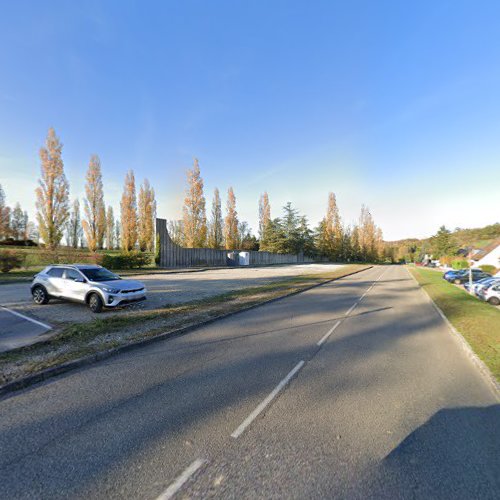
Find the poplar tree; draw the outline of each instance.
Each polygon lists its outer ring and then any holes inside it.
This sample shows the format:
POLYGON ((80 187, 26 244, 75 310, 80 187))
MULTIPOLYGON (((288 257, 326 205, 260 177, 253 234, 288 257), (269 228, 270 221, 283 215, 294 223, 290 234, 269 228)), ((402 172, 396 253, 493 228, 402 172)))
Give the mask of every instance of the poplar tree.
POLYGON ((111 250, 115 248, 115 225, 114 212, 112 206, 108 206, 107 210, 106 219, 106 231, 105 235, 106 239, 106 247, 111 250))
POLYGON ((82 230, 81 218, 80 211, 80 204, 78 199, 75 199, 72 206, 72 209, 67 229, 67 235, 68 245, 74 248, 78 248, 79 243, 81 240, 83 231, 82 230))
POLYGON ((268 194, 269 193, 265 192, 260 196, 259 203, 259 238, 262 240, 264 237, 265 228, 271 219, 271 209, 268 194))
POLYGON ((220 196, 218 188, 214 188, 214 195, 212 203, 211 218, 209 227, 208 244, 209 248, 213 248, 218 249, 222 248, 224 243, 223 224, 223 219, 222 214, 221 201, 220 196))
POLYGON ((350 243, 351 255, 352 260, 356 261, 360 260, 361 254, 360 246, 359 231, 358 225, 354 225, 352 228, 351 233, 350 243))
POLYGON ((97 155, 92 155, 89 164, 88 170, 86 176, 86 183, 85 187, 86 197, 84 200, 84 210, 86 218, 83 222, 83 227, 88 247, 94 253, 98 248, 102 248, 103 244, 106 227, 106 219, 101 168, 100 160, 97 155))
POLYGON ((40 235, 49 249, 53 250, 60 244, 69 216, 69 184, 64 173, 64 167, 62 157, 62 146, 53 128, 49 128, 45 146, 40 149, 41 169, 41 177, 39 181, 39 187, 35 190, 36 196, 37 219, 40 235))
POLYGON ((332 260, 340 260, 343 256, 343 232, 341 220, 336 200, 335 194, 330 191, 328 198, 327 212, 325 217, 321 222, 318 231, 318 247, 321 252, 326 255, 332 260))
POLYGON ((121 229, 120 222, 121 221, 117 220, 115 222, 115 248, 121 248, 121 229))
POLYGON ((140 188, 139 195, 138 235, 139 243, 139 248, 143 251, 152 251, 154 247, 154 219, 156 215, 156 205, 154 189, 150 185, 149 181, 146 178, 140 188))
POLYGON ((8 206, 7 208, 5 193, 0 183, 0 240, 7 238, 9 234, 10 220, 10 210, 8 206))
POLYGON ((230 250, 235 249, 238 247, 239 232, 238 231, 239 224, 238 223, 238 218, 236 208, 236 199, 232 186, 228 190, 227 206, 226 213, 224 228, 224 232, 225 248, 230 250))
POLYGON ((125 178, 124 189, 121 200, 121 247, 126 252, 133 250, 137 242, 137 205, 134 173, 130 169, 125 178))
POLYGON ((359 222, 359 239, 362 259, 366 261, 371 261, 376 260, 376 227, 369 209, 364 205, 362 204, 359 222))
POLYGON ((203 181, 200 174, 199 162, 196 158, 192 169, 187 171, 187 180, 188 186, 183 209, 184 243, 186 247, 191 248, 203 247, 206 243, 207 235, 206 210, 206 204, 203 192, 203 181))
POLYGON ((12 236, 15 240, 19 240, 24 239, 26 233, 27 227, 27 213, 23 212, 20 204, 18 201, 12 211, 10 226, 12 236))

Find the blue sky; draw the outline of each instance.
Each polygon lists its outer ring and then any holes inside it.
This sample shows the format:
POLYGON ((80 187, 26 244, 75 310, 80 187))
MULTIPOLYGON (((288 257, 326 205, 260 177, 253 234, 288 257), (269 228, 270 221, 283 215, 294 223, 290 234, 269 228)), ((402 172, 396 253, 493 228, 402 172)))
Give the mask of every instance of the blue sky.
POLYGON ((0 179, 11 205, 17 201, 34 214, 34 191, 39 173, 38 151, 50 126, 54 126, 64 145, 63 155, 72 197, 82 197, 85 173, 91 153, 100 154, 107 202, 117 210, 125 172, 132 167, 139 182, 147 176, 156 189, 160 216, 171 219, 180 217, 186 169, 199 157, 208 201, 216 185, 224 195, 229 185, 234 186, 240 217, 256 228, 259 193, 268 190, 274 217, 289 200, 316 225, 325 211, 328 192, 335 191, 345 223, 356 221, 362 202, 368 205, 387 239, 433 235, 440 224, 473 228, 500 220, 500 1, 256 1, 50 1, 0 1, 0 179))

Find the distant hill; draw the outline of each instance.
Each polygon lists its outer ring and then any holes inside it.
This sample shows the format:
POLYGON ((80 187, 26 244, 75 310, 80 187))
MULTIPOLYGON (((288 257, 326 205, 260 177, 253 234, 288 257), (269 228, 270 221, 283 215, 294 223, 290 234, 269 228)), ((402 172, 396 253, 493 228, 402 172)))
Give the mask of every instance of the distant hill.
MULTIPOLYGON (((461 228, 457 228, 452 231, 452 235, 459 247, 467 247, 482 248, 490 244, 495 240, 500 238, 500 223, 496 223, 480 228, 471 228, 467 229, 461 228)), ((409 246, 414 245, 419 247, 426 243, 430 243, 432 237, 422 239, 410 238, 395 241, 385 242, 391 245, 398 246, 409 246)))

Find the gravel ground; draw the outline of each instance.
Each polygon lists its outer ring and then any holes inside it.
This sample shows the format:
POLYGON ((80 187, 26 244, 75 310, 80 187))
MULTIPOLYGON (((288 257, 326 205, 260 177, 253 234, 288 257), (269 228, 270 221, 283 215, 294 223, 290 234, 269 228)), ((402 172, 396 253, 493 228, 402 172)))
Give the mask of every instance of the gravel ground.
MULTIPOLYGON (((212 270, 194 273, 137 275, 132 278, 142 281, 148 289, 147 301, 115 310, 108 310, 102 313, 100 317, 107 317, 117 314, 124 314, 127 310, 140 309, 154 309, 170 304, 176 304, 209 297, 223 293, 241 289, 250 286, 258 286, 299 275, 333 271, 341 266, 337 264, 305 264, 270 267, 248 268, 233 268, 212 270)), ((46 306, 36 306, 31 300, 29 283, 15 283, 0 286, 0 305, 29 316, 54 326, 66 323, 70 323, 92 321, 96 316, 84 305, 53 300, 46 306)))

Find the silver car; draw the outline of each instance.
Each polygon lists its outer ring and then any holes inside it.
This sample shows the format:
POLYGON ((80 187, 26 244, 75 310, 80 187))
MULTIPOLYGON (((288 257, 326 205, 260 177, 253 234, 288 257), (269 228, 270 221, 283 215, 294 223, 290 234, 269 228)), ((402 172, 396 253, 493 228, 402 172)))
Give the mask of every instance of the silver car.
POLYGON ((63 299, 87 304, 94 313, 100 313, 105 306, 111 308, 129 303, 141 301, 146 299, 146 289, 143 283, 133 280, 123 280, 119 276, 100 266, 80 264, 72 265, 50 265, 35 276, 31 285, 31 293, 36 304, 47 304, 51 298, 63 299))

